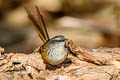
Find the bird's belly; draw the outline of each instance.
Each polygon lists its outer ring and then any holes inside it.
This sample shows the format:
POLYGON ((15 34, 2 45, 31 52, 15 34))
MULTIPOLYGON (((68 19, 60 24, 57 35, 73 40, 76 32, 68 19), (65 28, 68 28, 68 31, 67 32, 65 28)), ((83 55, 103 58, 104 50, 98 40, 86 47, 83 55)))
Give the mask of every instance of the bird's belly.
POLYGON ((61 63, 66 59, 67 53, 67 51, 68 53, 67 48, 61 47, 57 47, 59 48, 55 48, 51 50, 50 49, 50 53, 48 53, 48 57, 50 60, 52 65, 56 65, 61 63))
POLYGON ((61 44, 56 44, 52 45, 48 48, 46 53, 47 57, 46 61, 47 60, 46 62, 52 65, 56 65, 62 63, 66 58, 68 53, 68 49, 66 48, 65 47, 65 43, 59 43, 61 44))

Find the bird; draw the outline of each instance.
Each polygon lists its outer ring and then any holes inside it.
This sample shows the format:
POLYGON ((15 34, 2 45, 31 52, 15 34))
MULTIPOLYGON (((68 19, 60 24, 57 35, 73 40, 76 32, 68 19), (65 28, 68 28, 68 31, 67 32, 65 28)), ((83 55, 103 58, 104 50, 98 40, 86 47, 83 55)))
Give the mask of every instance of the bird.
POLYGON ((47 64, 54 65, 58 65, 64 62, 66 59, 69 52, 68 48, 67 48, 65 43, 68 39, 66 38, 62 35, 58 35, 50 39, 49 36, 49 34, 48 34, 44 19, 43 20, 43 16, 42 16, 38 7, 37 5, 35 8, 38 18, 39 19, 36 19, 32 12, 31 11, 31 10, 26 7, 25 6, 25 10, 29 18, 32 22, 34 25, 34 27, 40 38, 43 42, 43 44, 40 48, 39 51, 42 57, 43 61, 47 64))

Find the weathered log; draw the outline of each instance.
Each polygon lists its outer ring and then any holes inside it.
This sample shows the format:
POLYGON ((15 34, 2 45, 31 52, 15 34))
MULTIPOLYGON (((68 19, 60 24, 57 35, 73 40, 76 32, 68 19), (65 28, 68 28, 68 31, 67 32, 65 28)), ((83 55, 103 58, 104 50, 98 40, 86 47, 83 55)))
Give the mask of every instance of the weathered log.
POLYGON ((65 62, 57 66, 53 66, 45 64, 44 63, 39 52, 39 48, 34 51, 34 52, 30 54, 20 53, 5 53, 3 48, 0 48, 0 80, 120 80, 120 48, 105 48, 91 49, 78 47, 73 44, 71 46, 71 41, 68 41, 67 46, 76 56, 74 56, 71 54, 68 55, 68 57, 65 62))

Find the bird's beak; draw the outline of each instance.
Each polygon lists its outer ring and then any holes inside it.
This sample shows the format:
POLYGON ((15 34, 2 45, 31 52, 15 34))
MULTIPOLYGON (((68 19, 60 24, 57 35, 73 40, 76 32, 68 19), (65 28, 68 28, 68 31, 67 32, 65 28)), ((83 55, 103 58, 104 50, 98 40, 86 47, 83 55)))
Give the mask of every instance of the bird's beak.
POLYGON ((69 40, 65 38, 65 41, 69 40))

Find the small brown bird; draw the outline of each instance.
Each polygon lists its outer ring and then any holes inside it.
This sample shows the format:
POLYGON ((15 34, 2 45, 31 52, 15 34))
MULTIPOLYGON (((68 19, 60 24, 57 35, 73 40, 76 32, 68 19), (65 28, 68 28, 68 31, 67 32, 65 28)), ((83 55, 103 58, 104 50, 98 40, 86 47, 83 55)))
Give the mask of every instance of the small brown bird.
POLYGON ((32 22, 35 26, 35 30, 36 30, 40 38, 43 42, 44 44, 41 46, 40 51, 42 57, 45 63, 51 64, 52 65, 56 65, 61 64, 65 60, 67 56, 69 51, 67 47, 66 49, 65 42, 67 40, 64 36, 60 35, 56 36, 51 39, 49 37, 44 21, 43 17, 40 13, 39 9, 36 5, 36 9, 37 15, 39 18, 38 20, 36 19, 35 18, 31 11, 27 8, 25 8, 26 12, 27 12, 28 16, 32 22))

